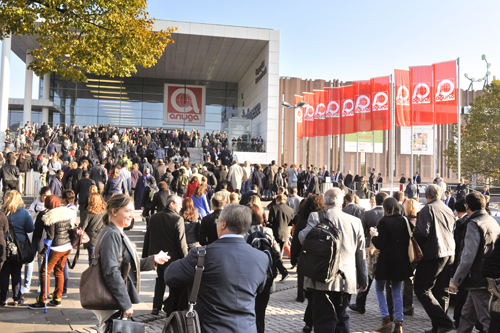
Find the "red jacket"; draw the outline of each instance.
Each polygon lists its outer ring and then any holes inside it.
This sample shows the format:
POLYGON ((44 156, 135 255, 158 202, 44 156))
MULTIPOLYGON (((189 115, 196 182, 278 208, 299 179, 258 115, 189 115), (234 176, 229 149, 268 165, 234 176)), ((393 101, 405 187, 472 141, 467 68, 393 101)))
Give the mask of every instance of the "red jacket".
POLYGON ((195 190, 198 185, 200 185, 199 183, 195 181, 194 183, 189 183, 186 191, 185 198, 189 198, 193 195, 195 190))

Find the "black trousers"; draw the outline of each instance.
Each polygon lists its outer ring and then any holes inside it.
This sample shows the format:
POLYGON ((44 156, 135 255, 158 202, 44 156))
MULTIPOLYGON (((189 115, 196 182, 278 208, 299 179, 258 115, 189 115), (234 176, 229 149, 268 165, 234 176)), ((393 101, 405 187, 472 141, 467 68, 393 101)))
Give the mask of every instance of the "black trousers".
POLYGON ((314 304, 313 294, 312 290, 305 290, 305 295, 308 301, 304 315, 303 321, 304 321, 307 326, 312 327, 313 327, 313 302, 314 304))
MULTIPOLYGON (((374 280, 370 279, 369 277, 369 282, 366 291, 359 291, 356 297, 356 305, 358 308, 365 309, 366 301, 367 296, 370 290, 372 284, 374 280)), ((386 284, 386 299, 389 311, 389 312, 392 316, 393 313, 394 305, 392 295, 392 287, 389 279, 386 284)))
POLYGON ((153 302, 153 309, 155 309, 160 310, 164 299, 164 297, 166 286, 164 278, 164 273, 166 269, 169 266, 163 265, 157 265, 157 276, 156 280, 155 287, 153 302))
MULTIPOLYGON (((402 294, 403 300, 403 310, 404 312, 413 310, 413 289, 414 291, 413 281, 409 278, 404 281, 403 282, 402 294)), ((391 307, 390 310, 391 312, 391 307)))
POLYGON ((263 291, 259 294, 257 294, 255 301, 256 324, 258 333, 264 333, 265 331, 265 315, 270 296, 270 290, 271 286, 267 287, 265 287, 263 291))
MULTIPOLYGON (((280 259, 276 264, 276 266, 281 275, 284 276, 288 275, 288 271, 287 270, 284 266, 282 259, 280 259)), ((285 242, 282 242, 280 239, 276 239, 276 240, 280 247, 280 257, 282 257, 284 252, 284 248, 285 242)))
POLYGON ((447 257, 421 261, 417 266, 414 284, 414 290, 416 295, 432 322, 433 329, 436 330, 440 327, 449 327, 453 326, 452 320, 448 317, 447 312, 449 304, 449 287, 451 275, 451 270, 454 260, 454 256, 447 256, 447 257))
POLYGON ((300 268, 300 262, 298 262, 297 265, 297 299, 299 300, 303 300, 304 298, 304 287, 303 289, 304 281, 304 273, 300 268))
POLYGON ((328 291, 312 290, 313 298, 313 325, 315 333, 350 333, 349 324, 349 317, 346 311, 350 300, 351 295, 332 291, 328 291))
POLYGON ((500 331, 500 313, 492 312, 490 312, 491 319, 490 323, 489 332, 492 333, 499 333, 500 331))

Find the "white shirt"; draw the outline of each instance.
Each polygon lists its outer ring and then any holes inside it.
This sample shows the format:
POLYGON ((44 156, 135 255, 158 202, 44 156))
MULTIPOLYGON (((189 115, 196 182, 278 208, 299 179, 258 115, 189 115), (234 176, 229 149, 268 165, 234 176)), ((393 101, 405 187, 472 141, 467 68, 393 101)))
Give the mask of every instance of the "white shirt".
POLYGON ((222 235, 219 239, 226 238, 244 238, 244 236, 243 235, 235 234, 226 234, 222 235))

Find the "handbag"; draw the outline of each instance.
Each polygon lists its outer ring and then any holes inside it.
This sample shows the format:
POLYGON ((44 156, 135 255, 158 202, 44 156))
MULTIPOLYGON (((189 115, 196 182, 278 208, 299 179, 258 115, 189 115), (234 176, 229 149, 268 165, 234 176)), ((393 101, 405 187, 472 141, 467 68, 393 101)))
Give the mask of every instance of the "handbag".
POLYGON ((145 333, 145 327, 144 323, 140 322, 135 322, 126 318, 123 318, 122 312, 118 311, 109 318, 106 322, 106 328, 105 333, 145 333))
POLYGON ((91 240, 90 239, 87 233, 80 227, 75 227, 69 231, 71 242, 72 247, 75 248, 79 247, 81 244, 85 244, 89 242, 91 240))
POLYGON ((23 264, 27 264, 32 263, 35 257, 35 253, 32 247, 31 242, 25 231, 25 241, 20 241, 17 237, 15 233, 13 225, 10 216, 7 216, 9 224, 9 236, 7 240, 7 256, 10 258, 15 259, 18 263, 23 264))
MULTIPOLYGON (((96 247, 93 257, 92 264, 82 273, 80 281, 80 301, 83 308, 91 310, 115 310, 120 308, 118 303, 107 287, 106 282, 104 281, 102 269, 100 263, 100 247, 102 242, 109 230, 107 230, 100 239, 96 247)), ((123 241, 120 248, 119 265, 119 270, 120 268, 122 278, 124 279, 125 285, 127 285, 127 277, 130 270, 130 263, 123 261, 123 241)))
POLYGON ((487 277, 488 285, 488 290, 491 294, 491 295, 488 308, 489 313, 500 313, 500 286, 498 285, 499 279, 495 279, 493 278, 487 277))
POLYGON ((410 227, 409 222, 405 216, 404 218, 406 222, 410 238, 408 253, 410 263, 417 263, 422 260, 423 256, 423 254, 420 247, 415 239, 414 240, 413 234, 410 227))
POLYGON ((173 311, 166 320, 162 333, 201 333, 201 328, 198 315, 194 307, 196 303, 201 281, 206 252, 206 246, 197 247, 198 258, 194 280, 188 304, 189 307, 187 311, 173 311))

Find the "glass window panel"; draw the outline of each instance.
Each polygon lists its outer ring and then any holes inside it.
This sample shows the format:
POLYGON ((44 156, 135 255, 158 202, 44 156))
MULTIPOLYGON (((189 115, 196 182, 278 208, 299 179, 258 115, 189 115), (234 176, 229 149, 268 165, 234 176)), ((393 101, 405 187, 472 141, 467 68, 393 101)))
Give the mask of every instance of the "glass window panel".
POLYGON ((142 93, 143 87, 142 85, 133 84, 129 84, 123 83, 122 86, 122 94, 125 93, 132 93, 130 92, 142 93))
POLYGON ((161 121, 157 119, 142 119, 142 126, 157 127, 162 127, 167 125, 164 125, 162 119, 161 121))
POLYGON ((206 101, 206 105, 225 105, 226 99, 227 98, 216 98, 207 96, 206 101))
POLYGON ((50 85, 52 89, 76 89, 76 83, 70 81, 52 80, 51 79, 50 85))
POLYGON ((120 118, 116 117, 104 117, 100 116, 99 115, 97 124, 109 124, 119 126, 120 124, 120 118))
POLYGON ((74 106, 81 107, 97 107, 98 105, 98 99, 96 98, 97 94, 94 95, 94 94, 89 91, 85 90, 78 90, 76 94, 76 101, 74 102, 74 106))
POLYGON ((164 98, 162 95, 158 95, 144 94, 143 97, 143 110, 150 110, 163 111, 163 104, 164 98))
POLYGON ((207 89, 206 92, 206 96, 212 98, 225 98, 226 96, 226 92, 225 90, 221 90, 207 89))
POLYGON ((75 124, 81 126, 90 126, 96 124, 97 124, 98 119, 97 116, 76 116, 74 118, 75 120, 75 124))
POLYGON ((223 107, 222 106, 214 105, 206 105, 205 111, 206 109, 206 114, 216 114, 220 115, 223 109, 223 107))
POLYGON ((159 111, 145 110, 142 111, 143 118, 154 119, 159 119, 163 120, 164 111, 163 110, 159 111))
POLYGON ((238 91, 236 90, 227 90, 226 92, 226 96, 229 98, 236 99, 237 101, 238 95, 238 91))
POLYGON ((163 85, 161 86, 143 86, 143 91, 144 93, 155 94, 163 94, 164 92, 164 87, 163 85))
POLYGON ((124 110, 130 110, 141 111, 142 109, 142 94, 127 94, 127 95, 129 99, 127 100, 121 100, 121 108, 124 110))
POLYGON ((143 78, 143 83, 144 85, 153 86, 163 86, 166 81, 164 79, 150 78, 143 78))
POLYGON ((126 77, 120 78, 124 85, 125 84, 142 85, 144 79, 140 77, 135 77, 135 76, 133 77, 126 77))
POLYGON ((88 116, 97 116, 98 112, 98 109, 96 108, 78 107, 74 107, 76 108, 72 108, 71 112, 77 115, 88 116))

